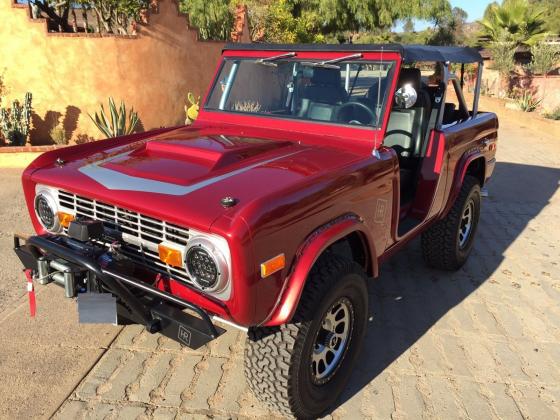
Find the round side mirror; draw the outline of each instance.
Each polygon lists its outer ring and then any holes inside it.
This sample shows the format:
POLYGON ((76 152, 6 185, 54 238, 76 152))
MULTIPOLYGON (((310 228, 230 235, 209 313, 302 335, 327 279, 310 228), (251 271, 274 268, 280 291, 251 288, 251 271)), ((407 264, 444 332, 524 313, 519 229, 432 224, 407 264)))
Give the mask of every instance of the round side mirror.
POLYGON ((411 84, 405 84, 395 92, 395 102, 399 107, 407 109, 411 107, 416 103, 417 99, 417 92, 411 84))

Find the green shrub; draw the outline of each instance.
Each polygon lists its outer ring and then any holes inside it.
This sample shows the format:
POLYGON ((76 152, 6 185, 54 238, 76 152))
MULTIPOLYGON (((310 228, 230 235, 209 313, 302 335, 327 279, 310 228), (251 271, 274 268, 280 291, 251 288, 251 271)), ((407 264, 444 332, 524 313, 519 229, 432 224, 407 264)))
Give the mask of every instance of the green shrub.
POLYGON ((86 134, 78 134, 75 140, 76 144, 83 144, 95 141, 96 140, 92 137, 86 134))
POLYGON ((540 75, 546 75, 554 70, 558 62, 560 51, 556 45, 542 42, 531 47, 532 60, 528 67, 528 68, 532 73, 540 75))
POLYGON ((514 56, 516 47, 515 43, 510 41, 499 41, 497 42, 492 42, 489 47, 492 54, 493 63, 491 68, 496 70, 502 75, 509 79, 511 73, 515 68, 514 56))
POLYGON ((545 118, 555 120, 560 120, 560 106, 558 106, 551 111, 549 112, 545 112, 543 115, 545 118))
POLYGON ((49 134, 54 143, 58 145, 64 145, 68 144, 69 141, 67 137, 66 132, 62 126, 58 125, 54 127, 49 131, 49 134))

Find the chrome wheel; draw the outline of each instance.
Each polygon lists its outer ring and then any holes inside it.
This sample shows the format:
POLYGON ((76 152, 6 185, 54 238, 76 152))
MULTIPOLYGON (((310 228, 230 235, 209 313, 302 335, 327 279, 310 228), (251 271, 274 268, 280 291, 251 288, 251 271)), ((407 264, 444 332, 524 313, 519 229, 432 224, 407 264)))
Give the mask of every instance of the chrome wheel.
POLYGON ((348 299, 343 297, 337 300, 328 310, 322 321, 321 326, 316 336, 311 359, 311 370, 313 382, 319 386, 329 381, 340 365, 344 357, 350 341, 354 320, 354 314, 352 304, 348 299))
POLYGON ((459 229, 459 246, 462 250, 468 242, 470 235, 472 231, 475 207, 473 199, 471 199, 466 205, 461 218, 459 229))

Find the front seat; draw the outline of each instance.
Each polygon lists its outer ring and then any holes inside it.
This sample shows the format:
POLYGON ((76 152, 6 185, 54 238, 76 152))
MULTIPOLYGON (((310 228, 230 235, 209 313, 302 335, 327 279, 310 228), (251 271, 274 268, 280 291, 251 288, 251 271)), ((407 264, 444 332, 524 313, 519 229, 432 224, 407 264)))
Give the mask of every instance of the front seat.
POLYGON ((299 112, 299 116, 317 120, 329 121, 333 118, 335 111, 335 105, 345 100, 347 96, 347 92, 342 86, 340 70, 327 68, 317 67, 313 69, 313 75, 309 85, 304 88, 301 95, 302 101, 301 108, 299 112))
POLYGON ((414 157, 418 157, 420 153, 422 140, 423 140, 431 109, 431 101, 429 95, 425 90, 421 89, 421 76, 420 69, 414 68, 406 68, 401 70, 397 86, 398 89, 407 84, 411 84, 417 93, 417 101, 412 107, 407 109, 398 107, 395 104, 391 112, 384 143, 387 147, 393 147, 396 151, 403 163, 414 157))
POLYGON ((399 158, 401 181, 401 189, 411 185, 414 180, 414 176, 416 163, 416 158, 420 156, 422 142, 424 138, 431 110, 431 101, 429 95, 425 90, 421 89, 421 74, 420 69, 412 68, 406 68, 401 70, 397 86, 397 89, 407 84, 411 84, 417 93, 417 101, 410 109, 400 108, 395 104, 392 108, 384 141, 384 145, 391 147, 395 150, 399 158))

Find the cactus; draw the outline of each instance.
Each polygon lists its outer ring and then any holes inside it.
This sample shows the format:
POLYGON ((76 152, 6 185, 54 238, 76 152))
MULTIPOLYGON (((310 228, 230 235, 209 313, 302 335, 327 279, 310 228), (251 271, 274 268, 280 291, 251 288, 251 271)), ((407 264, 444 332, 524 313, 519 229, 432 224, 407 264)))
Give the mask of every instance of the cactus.
POLYGON ((29 133, 31 123, 32 103, 32 96, 30 92, 27 92, 22 106, 19 101, 15 100, 12 102, 12 109, 0 108, 0 131, 11 146, 22 146, 26 143, 29 133))
POLYGON ((132 134, 139 121, 138 113, 131 108, 128 114, 128 122, 127 119, 127 111, 123 100, 118 110, 112 96, 109 99, 109 111, 111 117, 110 122, 105 113, 105 110, 102 104, 99 114, 96 111, 95 116, 88 114, 91 119, 101 132, 108 138, 117 137, 123 135, 127 135, 132 134))
POLYGON ((196 100, 192 92, 187 93, 187 101, 192 105, 185 105, 184 110, 185 108, 186 119, 185 124, 188 125, 195 121, 198 116, 199 111, 200 95, 196 100))

